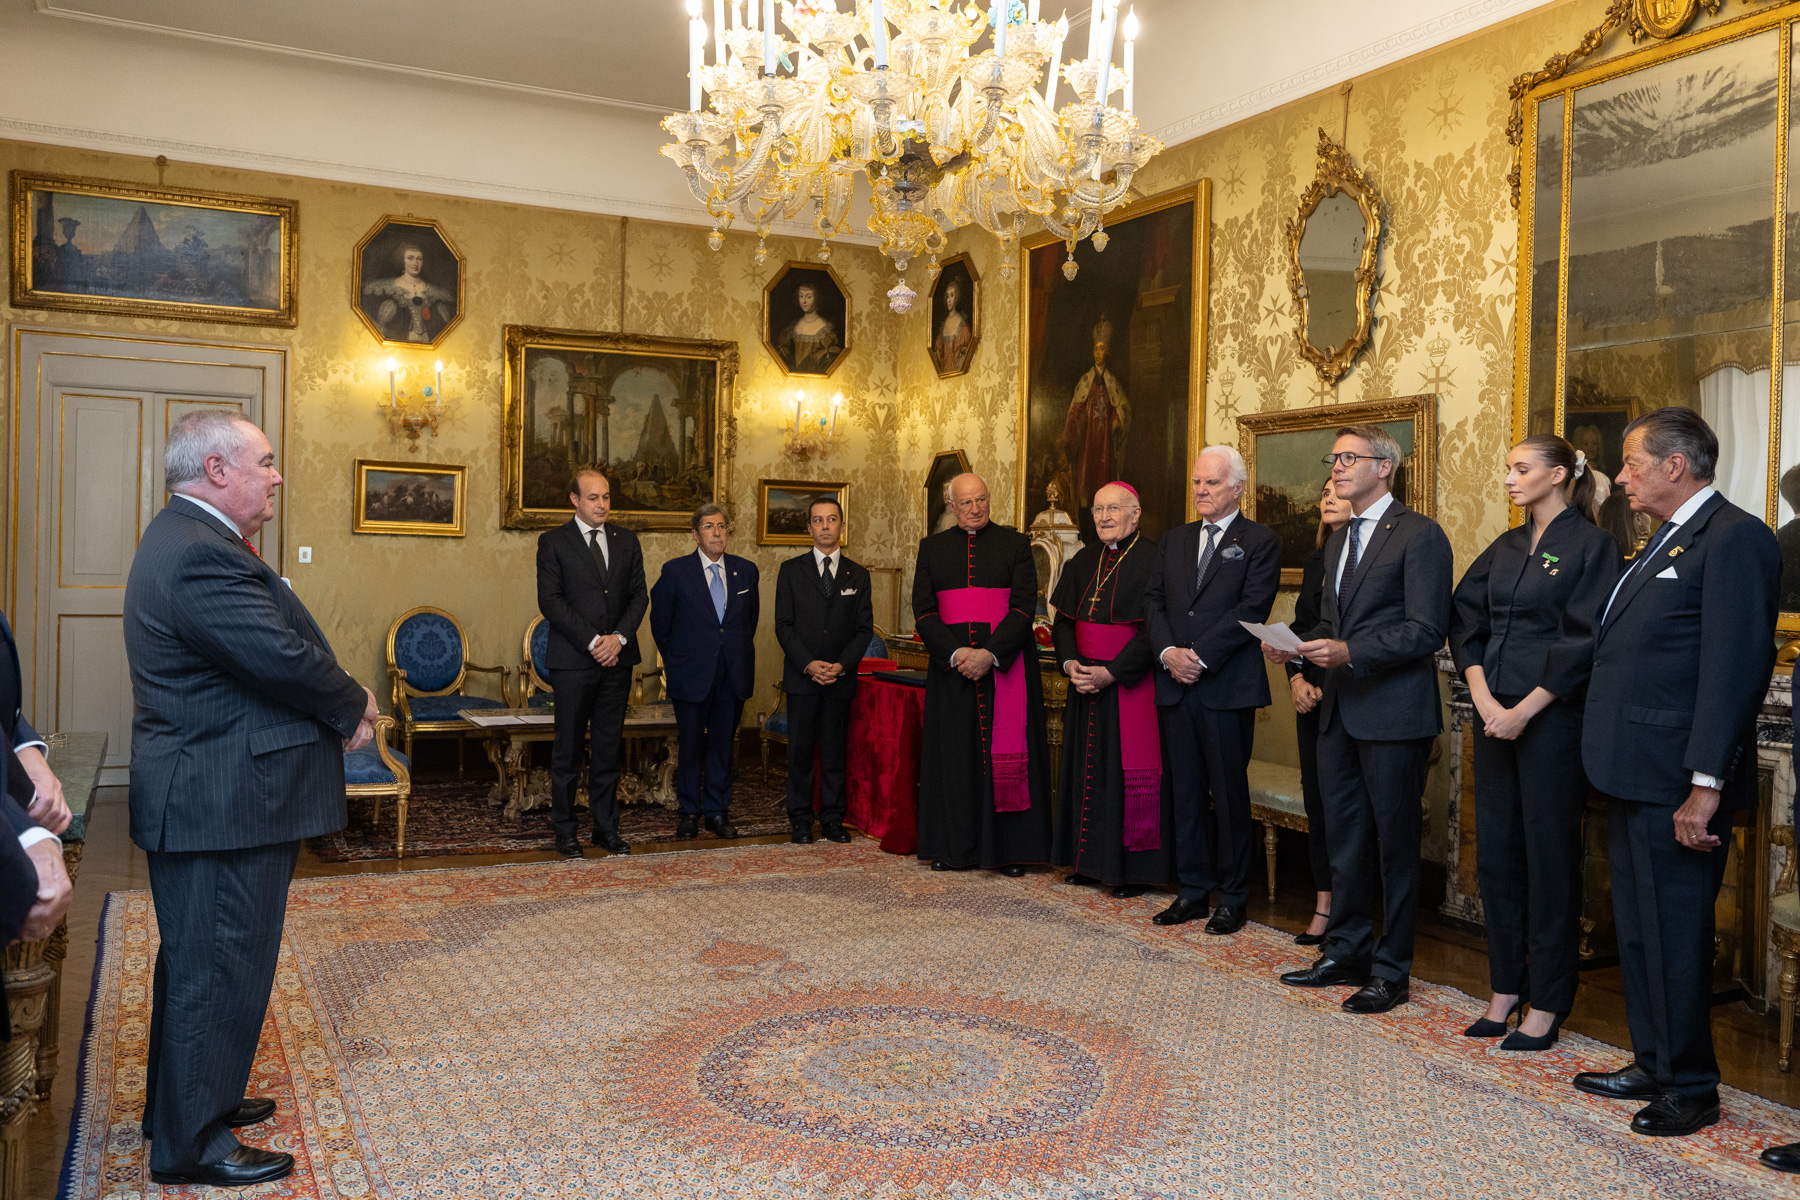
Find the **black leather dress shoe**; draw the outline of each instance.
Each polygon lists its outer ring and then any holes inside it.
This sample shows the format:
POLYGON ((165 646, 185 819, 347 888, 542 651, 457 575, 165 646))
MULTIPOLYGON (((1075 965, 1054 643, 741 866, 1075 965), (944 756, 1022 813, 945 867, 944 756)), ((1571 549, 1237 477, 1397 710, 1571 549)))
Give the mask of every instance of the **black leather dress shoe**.
POLYGON ((178 1172, 150 1171, 151 1180, 160 1184, 185 1185, 209 1185, 215 1187, 243 1187, 272 1181, 285 1177, 293 1171, 296 1161, 292 1155, 264 1150, 249 1146, 240 1146, 220 1162, 178 1172))
POLYGON ((821 824, 821 834, 826 840, 836 843, 849 843, 852 839, 851 835, 839 824, 821 824))
POLYGON ((558 835, 555 840, 554 847, 556 852, 567 858, 583 858, 583 852, 577 839, 572 835, 558 835))
POLYGON ((1634 1116, 1630 1125, 1633 1132, 1648 1136, 1685 1136, 1718 1122, 1721 1116, 1717 1091, 1713 1090, 1704 1096, 1692 1097, 1673 1092, 1664 1092, 1634 1116))
MULTIPOLYGON (((264 1097, 246 1097, 232 1114, 226 1118, 224 1123, 229 1127, 238 1128, 256 1124, 266 1120, 274 1114, 276 1107, 275 1100, 264 1097)), ((152 1135, 151 1127, 147 1121, 140 1125, 140 1131, 144 1140, 149 1140, 152 1135)))
POLYGON ((1661 1088, 1650 1073, 1635 1062, 1613 1072, 1582 1072, 1573 1077, 1573 1085, 1578 1091, 1613 1099, 1653 1099, 1661 1094, 1661 1088))
POLYGON ((1177 898, 1173 903, 1153 917, 1153 923, 1162 926, 1172 926, 1207 917, 1209 910, 1207 899, 1186 900, 1177 898))
POLYGON ((1026 867, 1016 864, 1011 864, 997 869, 998 873, 1009 878, 1018 878, 1026 875, 1026 867))
POLYGON ((795 844, 808 845, 813 844, 814 840, 810 828, 792 827, 791 842, 795 844))
POLYGON ((1761 1152, 1760 1159, 1769 1168, 1788 1173, 1800 1173, 1800 1142, 1771 1147, 1761 1152))
POLYGON ((614 854, 629 854, 630 846, 616 831, 604 832, 595 828, 591 837, 591 844, 596 847, 603 848, 614 854))
POLYGON ((708 816, 703 818, 703 826, 716 837, 727 840, 735 839, 740 836, 738 831, 726 815, 708 816))
POLYGON ((675 836, 678 840, 690 840, 698 837, 699 818, 698 814, 683 813, 678 815, 675 836))
POLYGON ((1374 1014, 1387 1012, 1409 1000, 1409 985, 1406 981, 1396 982, 1379 977, 1374 977, 1356 992, 1347 997, 1341 1005, 1345 1011, 1360 1014, 1374 1014))
POLYGON ((1227 935, 1237 933, 1247 921, 1246 909, 1240 905, 1220 905, 1205 927, 1205 932, 1214 935, 1227 935))
POLYGON ((1149 888, 1145 885, 1126 884, 1113 887, 1111 891, 1112 897, 1120 899, 1136 898, 1144 894, 1149 888))
POLYGON ((973 868, 967 867, 960 867, 954 866, 942 860, 933 860, 930 865, 930 869, 935 872, 962 871, 968 870, 973 868))
POLYGON ((1299 987, 1319 987, 1349 985, 1361 988, 1369 982, 1370 976, 1367 970, 1353 968, 1322 955, 1310 967, 1281 975, 1280 980, 1283 984, 1299 987))

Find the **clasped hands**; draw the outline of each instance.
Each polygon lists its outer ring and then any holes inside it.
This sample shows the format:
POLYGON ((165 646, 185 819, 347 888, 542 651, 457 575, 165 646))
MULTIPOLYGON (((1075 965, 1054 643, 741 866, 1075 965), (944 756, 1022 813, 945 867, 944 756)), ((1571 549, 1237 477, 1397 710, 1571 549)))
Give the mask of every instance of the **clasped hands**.
POLYGON ((1191 685, 1197 682, 1204 669, 1203 663, 1192 649, 1187 647, 1172 647, 1163 655, 1163 661, 1173 678, 1178 682, 1185 685, 1191 685))
POLYGON ((365 687, 366 705, 354 735, 344 740, 344 749, 346 753, 353 752, 369 744, 373 739, 375 731, 375 722, 379 715, 378 707, 373 693, 365 687))
POLYGON ((816 683, 822 686, 827 686, 834 683, 842 677, 844 670, 843 663, 814 660, 805 665, 804 673, 816 683))
POLYGON ((616 634, 606 634, 596 638, 590 646, 589 653, 600 666, 611 667, 617 663, 623 646, 621 638, 616 634))
POLYGON ((1076 691, 1085 694, 1094 694, 1115 683, 1115 678, 1107 667, 1099 665, 1085 665, 1075 658, 1065 661, 1064 669, 1076 691))
POLYGON ((952 667, 970 681, 978 681, 986 676, 997 664, 997 659, 990 650, 973 647, 961 647, 952 654, 952 667))

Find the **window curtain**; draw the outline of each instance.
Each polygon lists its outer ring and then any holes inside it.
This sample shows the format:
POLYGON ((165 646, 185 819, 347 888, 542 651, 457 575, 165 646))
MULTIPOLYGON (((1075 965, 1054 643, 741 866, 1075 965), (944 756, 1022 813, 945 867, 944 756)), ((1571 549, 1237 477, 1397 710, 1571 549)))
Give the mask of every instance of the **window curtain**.
MULTIPOLYGON (((1767 367, 1748 372, 1737 366, 1724 366, 1703 377, 1698 384, 1700 414, 1719 437, 1720 461, 1716 470, 1715 486, 1736 505, 1760 517, 1766 512, 1769 432, 1770 374, 1767 367)), ((1800 448, 1800 420, 1784 421, 1781 462, 1794 462, 1794 448, 1800 448)), ((1800 401, 1800 393, 1791 390, 1800 385, 1800 366, 1790 365, 1784 368, 1784 408, 1789 400, 1800 401)))

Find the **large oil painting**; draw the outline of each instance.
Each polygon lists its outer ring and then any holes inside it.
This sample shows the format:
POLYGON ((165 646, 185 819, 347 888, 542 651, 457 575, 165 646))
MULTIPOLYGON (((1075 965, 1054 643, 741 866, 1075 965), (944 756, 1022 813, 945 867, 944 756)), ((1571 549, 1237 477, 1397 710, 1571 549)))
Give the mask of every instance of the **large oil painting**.
POLYGON ((610 475, 613 519, 637 529, 687 529, 692 509, 727 496, 729 462, 721 442, 721 413, 727 411, 738 368, 737 343, 505 326, 504 528, 549 528, 569 518, 568 484, 576 468, 600 464, 610 475))
POLYGON ((1085 240, 1074 249, 1075 278, 1065 274, 1068 252, 1063 242, 1047 234, 1028 239, 1020 319, 1027 358, 1021 380, 1017 518, 1021 528, 1048 505, 1046 489, 1055 482, 1086 537, 1092 538, 1091 502, 1096 489, 1117 478, 1133 484, 1142 498, 1144 533, 1157 538, 1186 520, 1188 505, 1187 467, 1203 441, 1205 327, 1210 185, 1203 183, 1141 202, 1108 218, 1104 253, 1085 240))
POLYGON ((1282 584, 1297 587, 1305 561, 1315 548, 1322 488, 1331 476, 1325 461, 1341 427, 1354 424, 1377 424, 1396 439, 1405 457, 1393 480, 1392 492, 1409 507, 1428 516, 1435 516, 1436 395, 1421 395, 1357 404, 1329 406, 1239 417, 1240 447, 1249 473, 1243 509, 1251 518, 1274 529, 1281 538, 1282 584))
POLYGON ((14 306, 222 323, 295 326, 296 205, 294 201, 14 171, 11 176, 13 235, 11 298, 14 306))

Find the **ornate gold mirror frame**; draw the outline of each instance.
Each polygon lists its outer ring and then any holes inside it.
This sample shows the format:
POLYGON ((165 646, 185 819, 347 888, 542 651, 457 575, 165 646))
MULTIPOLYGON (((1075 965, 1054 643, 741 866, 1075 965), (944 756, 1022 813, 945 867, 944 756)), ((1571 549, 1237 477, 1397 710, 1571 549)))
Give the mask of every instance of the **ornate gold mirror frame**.
POLYGON ((1312 364, 1325 384, 1334 384, 1347 373, 1370 340, 1376 282, 1376 264, 1382 221, 1382 199, 1345 149, 1320 129, 1315 179, 1300 198, 1297 216, 1287 222, 1285 231, 1289 263, 1289 285, 1296 307, 1296 335, 1302 355, 1312 364), (1359 263, 1353 275, 1357 321, 1351 337, 1334 347, 1315 347, 1307 337, 1310 296, 1300 258, 1300 248, 1310 219, 1321 204, 1334 195, 1344 194, 1356 202, 1364 221, 1364 235, 1359 263))

